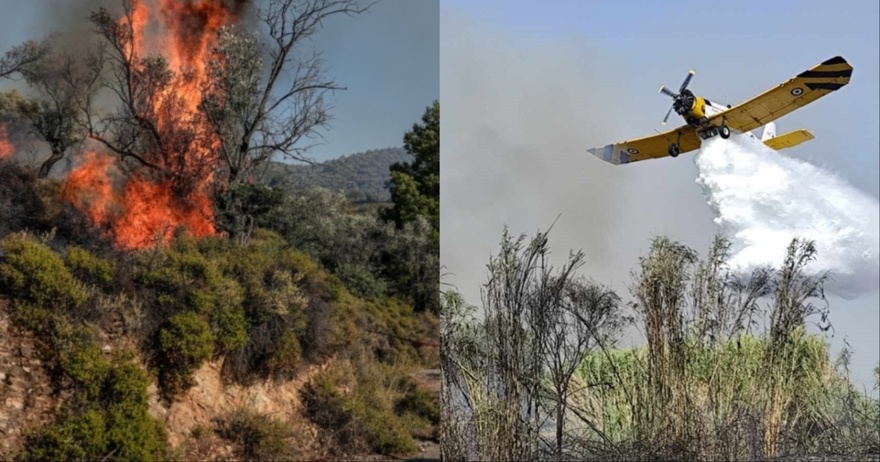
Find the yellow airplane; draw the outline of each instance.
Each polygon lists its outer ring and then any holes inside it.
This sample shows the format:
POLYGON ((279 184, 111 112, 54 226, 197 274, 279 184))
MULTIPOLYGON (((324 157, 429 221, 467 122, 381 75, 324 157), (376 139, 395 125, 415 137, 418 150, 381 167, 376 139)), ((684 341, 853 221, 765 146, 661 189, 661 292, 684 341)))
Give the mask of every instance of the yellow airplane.
POLYGON ((667 156, 676 157, 680 154, 698 149, 701 145, 701 141, 719 135, 726 140, 732 133, 756 139, 749 131, 764 126, 761 142, 776 150, 792 147, 815 137, 806 129, 796 130, 777 137, 773 121, 828 94, 841 88, 850 81, 853 68, 843 57, 836 56, 757 96, 734 107, 717 104, 694 94, 686 87, 695 73, 691 69, 677 94, 663 86, 659 91, 673 98, 673 103, 662 122, 664 125, 673 110, 685 119, 686 124, 674 130, 646 137, 589 149, 590 153, 612 164, 624 164, 667 156))

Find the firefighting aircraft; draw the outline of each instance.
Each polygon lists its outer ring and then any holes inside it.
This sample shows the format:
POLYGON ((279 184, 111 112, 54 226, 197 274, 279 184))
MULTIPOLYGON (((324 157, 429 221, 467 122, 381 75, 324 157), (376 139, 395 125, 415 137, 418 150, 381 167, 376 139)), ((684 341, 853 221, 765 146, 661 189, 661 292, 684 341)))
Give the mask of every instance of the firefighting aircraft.
POLYGON ((664 126, 673 109, 686 120, 686 124, 676 129, 650 136, 595 148, 587 149, 590 153, 612 164, 624 164, 667 156, 676 157, 680 154, 701 148, 701 141, 719 135, 724 139, 729 138, 732 133, 756 139, 749 131, 764 126, 761 142, 775 150, 792 147, 814 138, 808 130, 800 129, 775 137, 775 125, 773 121, 828 94, 841 88, 849 82, 853 68, 843 57, 836 56, 757 96, 734 107, 713 103, 703 97, 695 96, 687 87, 695 72, 691 70, 676 94, 664 86, 658 91, 673 98, 673 102, 663 121, 664 126))

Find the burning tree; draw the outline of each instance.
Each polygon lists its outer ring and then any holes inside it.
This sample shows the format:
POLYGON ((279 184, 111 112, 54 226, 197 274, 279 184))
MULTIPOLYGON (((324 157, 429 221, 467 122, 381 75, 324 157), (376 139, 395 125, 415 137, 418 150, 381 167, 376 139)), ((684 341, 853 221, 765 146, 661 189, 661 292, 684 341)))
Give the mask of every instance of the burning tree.
POLYGON ((89 137, 119 160, 112 166, 95 153, 73 172, 63 193, 100 225, 108 227, 120 247, 135 248, 151 244, 158 237, 167 241, 176 226, 186 225, 195 236, 215 234, 214 198, 221 208, 228 208, 230 187, 251 179, 256 167, 278 154, 294 159, 308 161, 302 141, 316 135, 329 118, 323 95, 340 87, 324 76, 320 53, 302 53, 303 43, 320 30, 323 19, 336 14, 352 15, 366 11, 351 0, 271 0, 255 14, 263 26, 265 36, 244 34, 235 27, 250 2, 239 0, 124 0, 121 18, 102 8, 90 15, 94 30, 103 41, 99 61, 105 76, 99 86, 118 101, 116 112, 96 115, 90 105, 81 105, 89 137), (122 192, 108 176, 112 167, 122 174, 122 192))

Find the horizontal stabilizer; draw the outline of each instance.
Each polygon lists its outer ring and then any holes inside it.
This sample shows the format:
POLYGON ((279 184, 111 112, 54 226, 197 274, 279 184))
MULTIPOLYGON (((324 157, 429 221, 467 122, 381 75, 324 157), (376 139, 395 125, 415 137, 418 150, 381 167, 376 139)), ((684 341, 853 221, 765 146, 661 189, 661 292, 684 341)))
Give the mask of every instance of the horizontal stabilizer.
POLYGON ((813 139, 815 138, 807 129, 799 129, 765 140, 764 139, 764 144, 775 150, 779 150, 796 146, 806 141, 813 139))

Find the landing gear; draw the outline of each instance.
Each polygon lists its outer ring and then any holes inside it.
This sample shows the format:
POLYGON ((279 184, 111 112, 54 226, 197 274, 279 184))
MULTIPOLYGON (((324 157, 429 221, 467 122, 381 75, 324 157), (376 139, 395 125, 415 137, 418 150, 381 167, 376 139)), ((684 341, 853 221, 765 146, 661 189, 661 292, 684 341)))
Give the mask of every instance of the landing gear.
POLYGON ((670 144, 668 148, 668 154, 674 158, 678 156, 680 152, 681 131, 679 131, 675 143, 670 144))
POLYGON ((702 130, 698 130, 697 133, 701 139, 706 140, 711 138, 717 135, 720 135, 722 139, 728 139, 731 135, 730 128, 723 124, 719 126, 710 126, 702 130))

